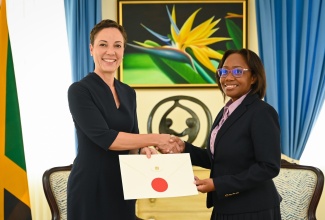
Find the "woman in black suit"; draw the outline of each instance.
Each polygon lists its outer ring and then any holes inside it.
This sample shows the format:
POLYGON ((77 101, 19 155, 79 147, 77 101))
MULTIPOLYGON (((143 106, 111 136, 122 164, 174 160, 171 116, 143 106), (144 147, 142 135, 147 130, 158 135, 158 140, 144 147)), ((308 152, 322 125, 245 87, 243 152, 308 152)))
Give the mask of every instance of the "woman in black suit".
POLYGON ((198 192, 207 193, 207 208, 214 207, 211 218, 213 220, 230 220, 234 219, 239 220, 247 219, 252 220, 281 220, 280 207, 281 198, 278 193, 272 179, 278 175, 280 168, 281 153, 280 148, 280 129, 278 115, 274 108, 262 100, 266 91, 266 80, 264 67, 260 59, 254 52, 247 49, 226 51, 220 63, 217 72, 217 82, 224 97, 230 97, 224 108, 219 112, 212 126, 207 149, 198 148, 184 141, 182 151, 190 153, 192 164, 206 168, 211 169, 210 178, 201 180, 195 177, 198 192))

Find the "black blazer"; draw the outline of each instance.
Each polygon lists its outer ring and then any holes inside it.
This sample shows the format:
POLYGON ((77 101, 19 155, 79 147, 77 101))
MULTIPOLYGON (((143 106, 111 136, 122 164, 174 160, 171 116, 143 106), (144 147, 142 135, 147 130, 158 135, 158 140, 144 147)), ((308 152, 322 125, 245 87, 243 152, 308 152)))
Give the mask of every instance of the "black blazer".
MULTIPOLYGON (((211 154, 210 148, 204 149, 196 147, 189 143, 186 143, 185 152, 190 153, 192 164, 206 168, 211 169, 210 176, 213 180, 216 190, 207 194, 207 208, 214 206, 215 212, 232 214, 248 212, 253 212, 272 208, 280 204, 281 198, 278 194, 272 179, 277 176, 280 170, 281 151, 280 148, 280 129, 278 115, 274 108, 267 103, 259 99, 257 95, 248 94, 243 101, 228 118, 224 123, 217 134, 214 147, 214 155, 211 154)), ((218 113, 210 132, 214 129, 222 117, 223 109, 218 113)), ((210 146, 209 137, 207 146, 210 146)))

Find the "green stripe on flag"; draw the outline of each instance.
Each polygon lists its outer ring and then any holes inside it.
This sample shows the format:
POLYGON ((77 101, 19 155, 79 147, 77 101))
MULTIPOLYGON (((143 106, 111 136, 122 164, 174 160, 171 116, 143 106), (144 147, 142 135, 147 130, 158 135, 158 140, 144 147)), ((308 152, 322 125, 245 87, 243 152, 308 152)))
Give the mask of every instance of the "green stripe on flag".
POLYGON ((20 116, 18 97, 17 92, 16 81, 14 72, 14 68, 12 56, 11 45, 9 37, 8 38, 8 45, 7 68, 7 78, 6 101, 6 115, 5 132, 6 130, 5 137, 5 155, 13 161, 19 166, 26 171, 26 167, 25 160, 23 144, 22 132, 20 116))

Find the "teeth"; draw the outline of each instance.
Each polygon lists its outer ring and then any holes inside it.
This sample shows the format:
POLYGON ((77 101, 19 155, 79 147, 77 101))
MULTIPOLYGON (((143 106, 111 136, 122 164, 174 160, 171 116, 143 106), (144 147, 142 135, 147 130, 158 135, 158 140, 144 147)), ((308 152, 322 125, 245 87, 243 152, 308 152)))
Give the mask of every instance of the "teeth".
POLYGON ((115 62, 115 60, 113 59, 102 59, 106 62, 115 62))
POLYGON ((225 85, 225 87, 229 88, 233 88, 237 86, 238 85, 225 85))

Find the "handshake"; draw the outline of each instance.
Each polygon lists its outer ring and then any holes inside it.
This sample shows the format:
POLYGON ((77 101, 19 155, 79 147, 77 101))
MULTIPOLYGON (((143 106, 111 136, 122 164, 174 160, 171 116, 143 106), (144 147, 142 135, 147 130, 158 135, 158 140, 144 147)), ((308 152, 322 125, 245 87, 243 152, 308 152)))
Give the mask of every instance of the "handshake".
POLYGON ((157 136, 155 137, 156 141, 154 148, 148 147, 141 148, 139 152, 141 154, 147 154, 148 158, 152 154, 156 154, 159 152, 163 154, 181 153, 184 152, 185 148, 185 144, 183 140, 182 140, 178 137, 174 135, 166 134, 156 134, 157 136))
POLYGON ((181 153, 183 152, 185 148, 185 144, 183 140, 182 140, 178 137, 170 134, 168 142, 163 142, 155 147, 155 149, 161 153, 165 154, 170 153, 181 153))

